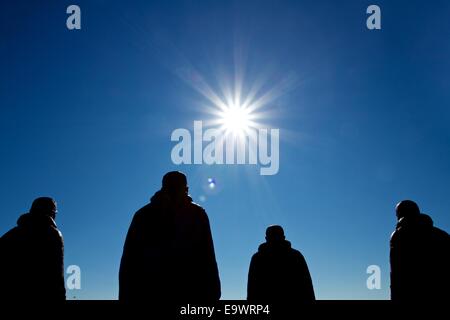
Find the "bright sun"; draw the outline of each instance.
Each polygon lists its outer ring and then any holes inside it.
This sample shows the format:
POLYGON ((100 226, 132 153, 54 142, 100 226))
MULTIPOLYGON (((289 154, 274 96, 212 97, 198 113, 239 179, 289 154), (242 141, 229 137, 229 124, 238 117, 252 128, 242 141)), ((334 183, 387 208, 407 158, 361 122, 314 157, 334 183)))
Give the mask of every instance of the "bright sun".
POLYGON ((228 132, 235 134, 242 134, 250 128, 250 116, 249 111, 247 108, 240 106, 236 106, 229 106, 224 110, 222 111, 221 118, 221 123, 224 129, 228 132))

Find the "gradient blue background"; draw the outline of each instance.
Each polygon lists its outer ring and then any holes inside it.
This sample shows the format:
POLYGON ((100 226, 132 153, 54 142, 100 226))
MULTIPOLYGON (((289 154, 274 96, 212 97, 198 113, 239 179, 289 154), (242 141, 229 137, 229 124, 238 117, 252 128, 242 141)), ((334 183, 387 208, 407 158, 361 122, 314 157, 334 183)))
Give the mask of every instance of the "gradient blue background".
MULTIPOLYGON (((209 214, 220 272, 224 299, 245 299, 248 266, 251 256, 264 239, 265 228, 270 224, 282 224, 294 247, 302 251, 309 265, 318 299, 389 299, 389 237, 395 225, 394 205, 401 199, 410 198, 417 201, 423 211, 431 215, 436 225, 448 231, 450 227, 450 41, 450 1, 78 1, 7 1, 0 5, 0 234, 14 226, 19 214, 26 212, 36 196, 48 195, 57 199, 60 213, 57 222, 65 237, 66 265, 78 264, 82 271, 82 290, 67 292, 70 299, 117 299, 118 272, 124 239, 133 213, 147 202, 160 185, 161 176, 168 170, 179 169, 187 173, 193 198, 206 197, 202 204, 209 214), (274 127, 281 129, 280 170, 276 176, 260 176, 256 166, 174 166, 170 158, 172 129, 192 127, 192 122, 206 117, 200 106, 207 104, 206 100, 177 74, 184 68, 196 68, 213 87, 222 69, 233 74, 235 49, 245 51, 248 87, 261 73, 269 75, 268 87, 289 74, 299 78, 299 85, 272 103, 276 116, 267 121, 274 127), (366 8, 374 2, 382 8, 382 31, 369 31, 366 27, 366 8), (66 27, 66 7, 75 2, 82 11, 82 30, 69 32, 66 27), (368 290, 366 268, 372 264, 380 265, 382 273, 382 290, 368 290), (216 178, 218 187, 212 193, 206 188, 208 176, 216 178)), ((30 294, 39 294, 39 288, 32 287, 33 269, 30 265, 30 294)))

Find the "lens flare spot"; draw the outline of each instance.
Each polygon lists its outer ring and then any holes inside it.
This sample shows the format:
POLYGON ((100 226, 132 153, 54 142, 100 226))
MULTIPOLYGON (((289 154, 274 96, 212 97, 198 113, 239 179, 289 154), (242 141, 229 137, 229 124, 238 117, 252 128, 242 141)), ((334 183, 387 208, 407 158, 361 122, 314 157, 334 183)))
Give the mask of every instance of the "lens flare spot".
POLYGON ((215 189, 216 185, 216 182, 214 178, 208 178, 208 188, 212 190, 215 189))

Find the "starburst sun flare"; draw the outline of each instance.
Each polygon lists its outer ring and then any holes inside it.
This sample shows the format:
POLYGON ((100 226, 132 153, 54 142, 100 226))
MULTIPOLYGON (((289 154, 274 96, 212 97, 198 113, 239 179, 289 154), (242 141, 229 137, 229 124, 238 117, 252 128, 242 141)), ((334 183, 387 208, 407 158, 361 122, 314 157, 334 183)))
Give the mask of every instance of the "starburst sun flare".
POLYGON ((219 117, 222 127, 226 132, 238 135, 250 129, 251 124, 250 120, 251 116, 250 111, 246 108, 242 106, 238 105, 233 105, 228 107, 224 110, 219 113, 219 117))

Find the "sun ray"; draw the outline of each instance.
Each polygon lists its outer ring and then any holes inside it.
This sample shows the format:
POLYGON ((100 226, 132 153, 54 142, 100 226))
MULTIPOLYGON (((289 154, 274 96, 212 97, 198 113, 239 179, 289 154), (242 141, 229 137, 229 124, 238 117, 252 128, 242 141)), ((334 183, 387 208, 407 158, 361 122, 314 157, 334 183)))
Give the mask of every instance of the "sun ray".
POLYGON ((263 72, 251 79, 246 77, 245 69, 242 65, 242 57, 235 57, 236 60, 240 60, 239 63, 235 63, 233 73, 228 75, 225 68, 216 75, 218 88, 213 88, 195 68, 191 66, 182 72, 181 77, 190 83, 189 84, 208 101, 202 104, 202 112, 209 115, 208 119, 203 119, 205 128, 214 127, 222 131, 227 135, 231 134, 237 137, 241 137, 253 130, 257 130, 263 128, 272 128, 273 123, 269 124, 276 116, 276 107, 273 102, 296 86, 296 78, 291 75, 282 78, 275 82, 269 81, 271 77, 263 72))

